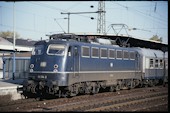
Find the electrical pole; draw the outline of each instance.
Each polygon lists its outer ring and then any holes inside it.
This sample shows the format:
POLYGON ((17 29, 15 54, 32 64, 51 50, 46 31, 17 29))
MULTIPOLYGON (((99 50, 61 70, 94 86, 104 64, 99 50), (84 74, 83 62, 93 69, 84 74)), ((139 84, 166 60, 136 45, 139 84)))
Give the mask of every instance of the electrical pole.
POLYGON ((105 12, 106 14, 105 7, 105 2, 103 1, 99 1, 98 6, 98 13, 99 11, 98 15, 97 26, 97 33, 104 33, 105 34, 106 33, 105 28, 106 27, 105 20, 105 12))
POLYGON ((16 67, 15 62, 15 2, 14 0, 13 7, 13 71, 12 78, 14 81, 15 77, 15 65, 16 67))
POLYGON ((61 14, 67 14, 68 16, 68 32, 69 34, 70 26, 70 14, 82 14, 95 13, 100 13, 104 11, 97 11, 95 12, 69 12, 65 13, 61 12, 61 14))

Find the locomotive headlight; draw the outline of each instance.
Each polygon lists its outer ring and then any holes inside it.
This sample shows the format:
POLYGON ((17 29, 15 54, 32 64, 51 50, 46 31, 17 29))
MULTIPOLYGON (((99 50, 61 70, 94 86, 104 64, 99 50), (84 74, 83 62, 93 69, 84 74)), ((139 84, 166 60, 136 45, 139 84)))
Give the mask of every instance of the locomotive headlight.
POLYGON ((56 63, 54 66, 54 69, 58 68, 58 65, 56 63))
POLYGON ((30 64, 30 67, 31 69, 34 68, 34 64, 30 64))
POLYGON ((58 69, 58 65, 56 64, 55 63, 53 72, 58 72, 57 67, 58 69))
POLYGON ((33 72, 33 69, 30 69, 30 72, 33 72))
POLYGON ((56 69, 54 69, 53 72, 58 72, 58 70, 56 69))

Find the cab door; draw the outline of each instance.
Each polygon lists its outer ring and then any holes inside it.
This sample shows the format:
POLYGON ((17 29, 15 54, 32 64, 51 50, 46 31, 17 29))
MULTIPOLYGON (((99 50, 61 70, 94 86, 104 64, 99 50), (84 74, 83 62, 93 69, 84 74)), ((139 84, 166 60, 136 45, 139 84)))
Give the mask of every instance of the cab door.
POLYGON ((79 78, 80 64, 80 52, 79 48, 80 50, 79 46, 73 46, 73 67, 74 77, 79 78))

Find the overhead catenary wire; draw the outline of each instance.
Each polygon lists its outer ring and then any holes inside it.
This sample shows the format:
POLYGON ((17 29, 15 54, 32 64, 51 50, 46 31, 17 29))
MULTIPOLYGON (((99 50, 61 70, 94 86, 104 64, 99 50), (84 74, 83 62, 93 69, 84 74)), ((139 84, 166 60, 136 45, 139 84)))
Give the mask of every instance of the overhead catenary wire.
POLYGON ((56 18, 54 18, 54 21, 57 23, 64 33, 66 33, 59 23, 58 23, 56 18))
MULTIPOLYGON (((59 8, 56 8, 56 6, 52 6, 45 3, 33 2, 27 2, 35 5, 38 5, 42 7, 48 8, 54 10, 56 10, 56 12, 60 13, 61 11, 68 12, 68 9, 67 11, 59 8)), ((34 23, 34 27, 32 27, 36 30, 28 29, 28 31, 32 31, 36 32, 37 31, 36 28, 36 24, 37 26, 36 21, 38 20, 37 17, 43 17, 45 18, 45 17, 39 14, 34 13, 30 12, 28 11, 30 10, 25 11, 27 10, 20 10, 16 8, 16 11, 19 12, 28 12, 24 14, 26 14, 30 13, 31 15, 35 15, 36 18, 35 19, 33 22, 34 23)), ((123 4, 119 5, 121 4, 117 5, 120 6, 127 10, 129 12, 135 12, 137 11, 133 11, 131 8, 135 8, 133 7, 128 8, 130 7, 127 5, 121 5, 123 4)), ((77 16, 80 16, 86 18, 91 18, 91 16, 89 15, 85 15, 77 14, 77 16)), ((149 17, 147 13, 146 15, 146 13, 142 11, 140 12, 138 12, 139 14, 144 15, 148 17, 149 17), (143 12, 145 14, 140 13, 142 12, 143 12)), ((79 4, 76 3, 69 7, 70 9, 73 8, 79 4)), ((155 27, 150 29, 168 29, 165 27, 166 28, 160 27, 162 28, 157 27, 157 28, 155 27)), ((53 17, 51 16, 52 17, 47 16, 46 19, 50 18, 50 19, 54 18, 52 19, 56 18, 55 16, 53 17)), ((113 22, 106 20, 108 21, 106 21, 108 25, 113 23, 113 22)), ((161 24, 162 24, 162 21, 160 21, 156 19, 155 23, 156 22, 157 22, 161 24)), ((94 20, 98 20, 94 17, 93 18, 94 20)), ((2 5, 1 10, 2 13, 2 8, 4 8, 2 5)), ((157 14, 158 12, 156 11, 155 13, 157 14)), ((155 17, 153 16, 151 19, 152 19, 155 17)), ((25 32, 26 30, 28 28, 25 28, 25 32)), ((4 26, 4 23, 0 23, 3 24, 4 26)), ((10 26, 9 24, 8 28, 10 26)), ((74 27, 76 26, 71 26, 74 27)), ((149 29, 151 28, 146 28, 149 29)), ((153 9, 153 6, 152 7, 153 9)), ((107 7, 106 8, 107 10, 107 7)), ((2 19, 1 20, 2 22, 2 19)))
POLYGON ((167 22, 167 20, 165 21, 164 19, 160 18, 150 15, 147 14, 134 8, 127 6, 125 6, 116 2, 112 2, 112 1, 110 2, 118 5, 130 11, 135 11, 148 17, 151 17, 152 19, 156 19, 160 21, 165 23, 166 22, 167 22))
MULTIPOLYGON (((67 12, 66 10, 63 10, 50 5, 44 4, 43 3, 35 3, 34 1, 33 4, 38 5, 43 7, 46 7, 54 10, 57 10, 57 11, 64 11, 64 12, 67 12)), ((136 11, 148 17, 149 15, 146 14, 146 13, 137 10, 131 7, 133 7, 125 6, 121 4, 116 2, 114 2, 116 4, 124 8, 126 8, 128 11, 133 11, 133 10, 136 11), (132 9, 132 10, 131 9, 132 9)), ((77 14, 78 16, 81 16, 86 18, 91 18, 91 16, 85 16, 85 15, 77 14)), ((152 17, 152 19, 158 18, 153 16, 149 16, 152 17)), ((112 22, 109 21, 106 21, 106 22, 111 24, 112 22)), ((165 22, 164 20, 161 20, 159 19, 160 21, 165 22)), ((98 20, 95 17, 94 20, 98 20)), ((113 2, 111 1, 113 3, 113 2)), ((32 2, 31 2, 32 3, 32 2)))

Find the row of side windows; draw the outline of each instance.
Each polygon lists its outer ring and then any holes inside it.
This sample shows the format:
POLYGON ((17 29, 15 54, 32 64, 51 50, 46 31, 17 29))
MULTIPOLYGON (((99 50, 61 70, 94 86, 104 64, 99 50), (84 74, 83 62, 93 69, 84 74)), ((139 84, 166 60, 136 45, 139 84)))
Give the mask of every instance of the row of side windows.
MULTIPOLYGON (((148 59, 150 60, 149 63, 149 67, 152 68, 163 68, 164 66, 164 60, 162 59, 148 59)), ((167 63, 166 60, 165 62, 167 63)))
MULTIPOLYGON (((118 59, 122 59, 129 60, 129 59, 131 60, 135 60, 135 53, 134 51, 130 51, 130 52, 126 50, 117 50, 113 49, 101 48, 100 49, 97 47, 91 47, 91 57, 94 58, 100 58, 98 57, 105 59, 107 58, 112 59, 116 59, 114 58, 118 59)), ((82 49, 82 54, 81 52, 82 57, 85 57, 90 58, 90 47, 86 46, 82 46, 81 51, 82 49)))

